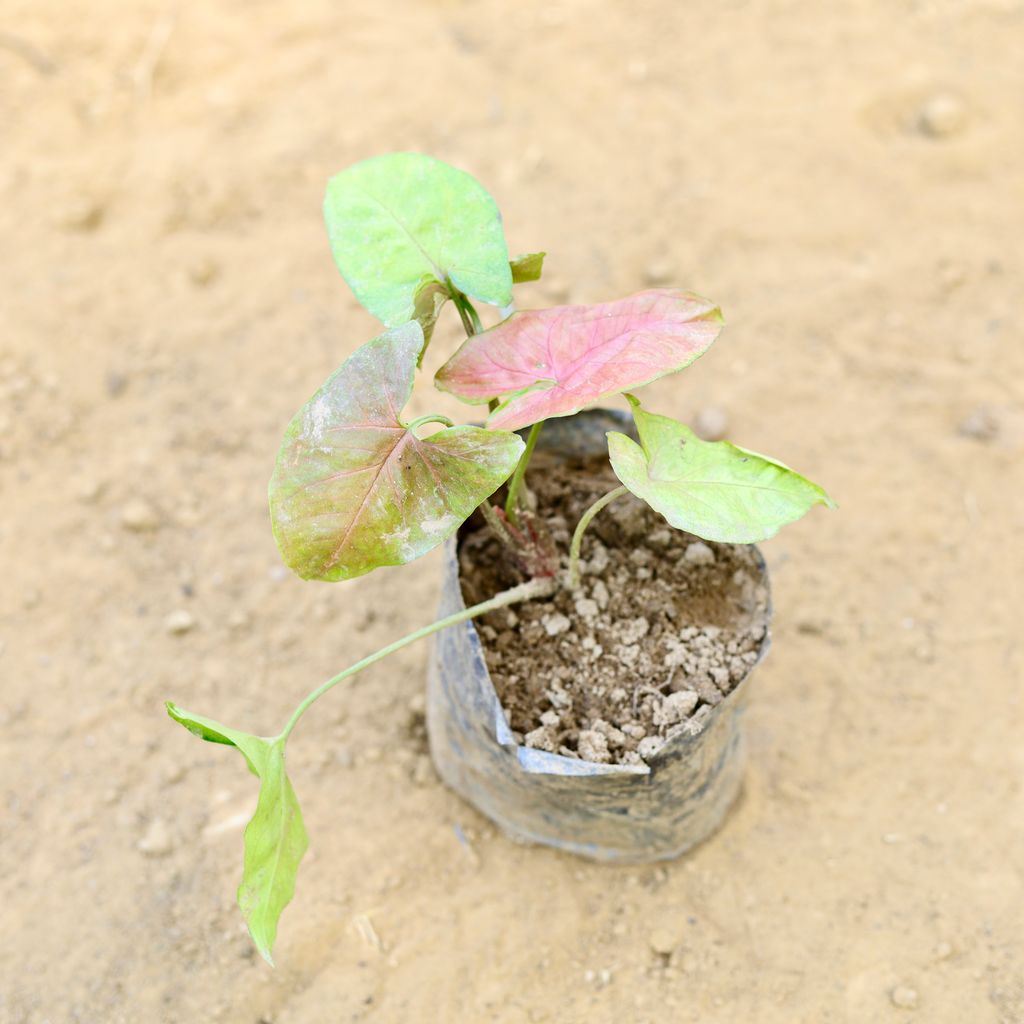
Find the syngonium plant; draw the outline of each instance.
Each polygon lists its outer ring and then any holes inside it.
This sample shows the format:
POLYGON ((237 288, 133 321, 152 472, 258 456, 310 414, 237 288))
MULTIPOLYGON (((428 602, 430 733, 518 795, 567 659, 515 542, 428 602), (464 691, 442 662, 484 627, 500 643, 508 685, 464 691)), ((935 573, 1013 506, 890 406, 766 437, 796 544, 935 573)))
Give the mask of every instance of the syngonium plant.
POLYGON ((328 234, 336 264, 361 304, 383 321, 386 331, 357 349, 295 415, 285 432, 268 491, 274 535, 285 563, 304 579, 338 581, 412 561, 448 540, 477 508, 529 577, 526 582, 397 640, 324 682, 300 703, 280 733, 271 737, 252 736, 167 703, 169 715, 204 740, 236 747, 260 782, 257 808, 244 833, 244 867, 237 899, 257 948, 269 962, 281 912, 293 896, 297 869, 309 843, 297 800, 285 768, 285 747, 302 714, 332 687, 407 644, 497 608, 577 587, 583 532, 600 509, 628 492, 641 499, 678 529, 718 542, 751 543, 765 539, 818 504, 833 505, 824 490, 779 462, 727 442, 706 442, 678 420, 645 410, 632 392, 661 377, 682 370, 707 351, 722 329, 719 307, 686 291, 661 287, 597 305, 514 311, 512 285, 541 277, 544 252, 509 260, 500 214, 492 197, 470 175, 422 154, 398 153, 365 160, 330 179, 324 204, 328 234), (640 443, 617 431, 608 434, 610 464, 621 485, 597 500, 580 518, 567 553, 558 553, 529 507, 524 475, 543 423, 622 393, 628 398, 640 443), (434 377, 436 387, 488 410, 485 426, 456 426, 447 417, 432 413, 407 422, 402 417, 438 316, 451 301, 468 338, 434 377), (501 322, 484 330, 473 300, 498 308, 501 322))

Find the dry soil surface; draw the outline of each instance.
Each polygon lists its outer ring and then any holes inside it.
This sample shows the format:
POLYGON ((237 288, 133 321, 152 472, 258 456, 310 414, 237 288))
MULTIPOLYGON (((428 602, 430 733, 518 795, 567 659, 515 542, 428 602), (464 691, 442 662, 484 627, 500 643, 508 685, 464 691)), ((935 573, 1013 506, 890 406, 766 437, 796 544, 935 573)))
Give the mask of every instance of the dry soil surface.
MULTIPOLYGON (((1024 1016, 1024 711, 1021 703, 1024 500, 1024 340, 1021 329, 1024 127, 1024 8, 1018 0, 586 2, 443 2, 3 0, 0 4, 0 310, 0 679, 0 907, 0 1019, 5 1023, 652 1022, 1020 1024, 1024 1016), (746 794, 719 834, 683 860, 662 866, 610 868, 510 842, 433 779, 418 727, 426 647, 410 647, 330 697, 295 732, 289 760, 314 843, 279 935, 276 971, 255 957, 232 902, 254 783, 233 751, 199 743, 162 715, 165 697, 252 731, 274 732, 310 685, 431 617, 438 557, 336 586, 302 583, 281 569, 269 529, 264 489, 285 422, 347 354, 376 331, 332 268, 318 211, 326 177, 355 160, 394 148, 425 150, 475 172, 502 204, 513 251, 549 250, 548 281, 525 292, 525 303, 613 298, 656 282, 674 281, 719 300, 730 325, 712 352, 683 374, 647 389, 647 407, 688 418, 713 405, 728 416, 730 438, 798 466, 839 499, 766 545, 776 601, 775 647, 753 682, 746 794)), ((422 386, 411 407, 468 414, 422 386)), ((451 319, 433 349, 435 364, 458 337, 451 319)))

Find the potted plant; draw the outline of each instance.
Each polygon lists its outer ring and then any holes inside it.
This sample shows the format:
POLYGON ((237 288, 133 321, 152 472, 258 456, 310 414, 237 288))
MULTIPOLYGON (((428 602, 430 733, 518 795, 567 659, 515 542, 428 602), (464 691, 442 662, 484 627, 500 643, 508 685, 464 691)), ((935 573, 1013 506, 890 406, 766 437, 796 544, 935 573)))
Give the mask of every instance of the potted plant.
POLYGON ((427 156, 404 153, 367 159, 329 182, 324 212, 335 261, 357 297, 387 328, 354 352, 297 413, 285 433, 268 491, 274 534, 285 562, 303 578, 336 582, 411 560, 447 544, 442 617, 348 667, 309 693, 277 736, 259 737, 167 704, 169 715, 204 740, 236 747, 260 782, 258 804, 244 835, 244 866, 238 901, 256 946, 269 961, 279 916, 290 899, 308 838, 285 764, 286 745, 305 711, 333 687, 407 644, 434 634, 427 718, 435 762, 444 779, 513 834, 599 857, 641 859, 675 855, 716 827, 738 786, 738 715, 750 670, 767 648, 770 609, 763 562, 753 545, 829 498, 822 489, 780 463, 724 441, 703 441, 681 422, 645 409, 632 392, 695 361, 715 341, 723 323, 717 306, 678 289, 654 289, 604 304, 514 312, 512 286, 541 276, 543 252, 510 260, 494 199, 469 175, 427 156), (468 337, 435 377, 436 386, 488 411, 485 425, 456 426, 444 415, 402 419, 437 318, 450 301, 468 337), (625 393, 633 416, 591 409, 597 402, 625 393), (499 308, 501 320, 484 331, 473 300, 499 308))

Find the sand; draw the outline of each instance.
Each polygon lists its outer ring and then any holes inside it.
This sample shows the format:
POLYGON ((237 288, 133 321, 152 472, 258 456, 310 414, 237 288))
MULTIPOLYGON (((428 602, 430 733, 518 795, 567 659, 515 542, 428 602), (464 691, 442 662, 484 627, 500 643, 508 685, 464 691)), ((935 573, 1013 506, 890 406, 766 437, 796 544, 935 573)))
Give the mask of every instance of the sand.
MULTIPOLYGON (((1017 0, 812 2, 327 2, 1 0, 0 303, 0 765, 0 1019, 6 1024, 425 1022, 684 1022, 1018 1024, 1024 1019, 1024 713, 1022 706, 1024 351, 1021 334, 1024 9, 1017 0), (688 419, 712 407, 737 443, 773 454, 825 485, 842 507, 814 513, 764 546, 774 581, 774 648, 756 677, 747 724, 751 755, 743 799, 717 836, 681 861, 652 868, 611 868, 509 842, 433 778, 419 729, 426 647, 412 646, 332 695, 295 730, 288 758, 313 844, 278 938, 276 971, 254 956, 233 901, 254 783, 233 751, 199 743, 163 716, 163 699, 256 732, 276 732, 304 692, 359 656, 428 621, 438 592, 438 557, 334 586, 302 583, 280 567, 266 512, 266 485, 284 424, 343 358, 377 331, 332 267, 318 208, 327 176, 359 158, 393 149, 422 149, 477 174, 502 205, 512 251, 549 250, 546 282, 523 291, 523 305, 610 299, 667 280, 719 301, 729 324, 713 350, 683 374, 646 389, 646 407, 688 419)), ((472 416, 423 380, 410 410, 472 416)), ((449 316, 430 353, 434 369, 459 338, 449 316)))

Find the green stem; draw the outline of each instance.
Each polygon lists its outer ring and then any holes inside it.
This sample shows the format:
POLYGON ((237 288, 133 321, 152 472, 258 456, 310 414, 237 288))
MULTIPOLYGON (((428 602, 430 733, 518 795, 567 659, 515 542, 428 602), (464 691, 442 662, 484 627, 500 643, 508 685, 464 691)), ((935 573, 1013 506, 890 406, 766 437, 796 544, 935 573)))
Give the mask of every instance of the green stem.
POLYGON ((457 289, 453 289, 452 297, 462 321, 464 329, 468 337, 481 333, 483 329, 482 323, 475 308, 467 297, 457 289))
POLYGON ((297 707, 282 732, 274 738, 274 742, 284 744, 300 719, 310 706, 336 685, 389 655, 410 644, 449 627, 502 607, 539 597, 548 596, 555 591, 555 581, 551 578, 537 578, 503 592, 488 600, 455 613, 418 630, 384 647, 327 680, 307 696, 297 707))
POLYGON ((506 516, 512 524, 517 524, 517 512, 519 500, 519 493, 523 486, 526 469, 535 446, 544 421, 540 421, 531 426, 527 439, 525 448, 517 465, 508 487, 507 496, 505 507, 506 516))
POLYGON ((447 417, 440 414, 427 414, 418 418, 406 425, 406 429, 412 431, 425 424, 434 422, 439 423, 449 428, 454 427, 454 422, 447 417))
POLYGON ((485 500, 478 507, 486 522, 499 541, 514 552, 518 549, 514 540, 489 500, 485 500))
POLYGON ((578 523, 572 538, 570 550, 569 573, 569 583, 572 590, 578 589, 580 582, 580 573, 579 569, 580 553, 583 536, 592 519, 605 507, 613 501, 627 493, 628 489, 624 486, 620 486, 606 494, 593 503, 583 514, 578 523))

